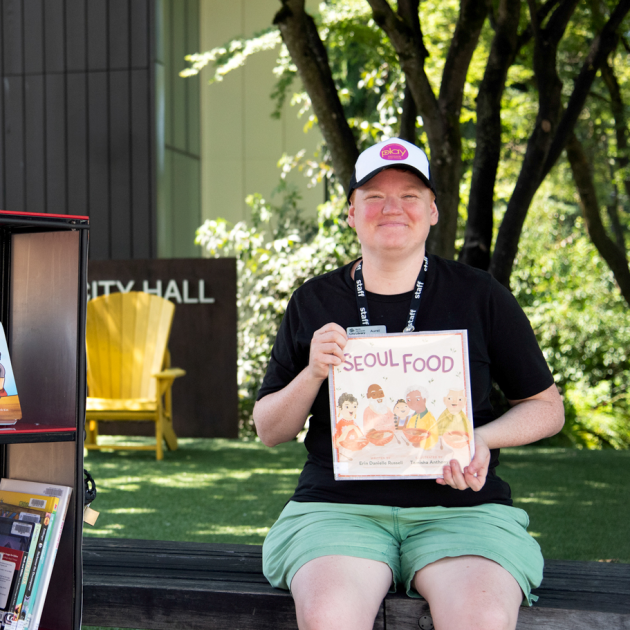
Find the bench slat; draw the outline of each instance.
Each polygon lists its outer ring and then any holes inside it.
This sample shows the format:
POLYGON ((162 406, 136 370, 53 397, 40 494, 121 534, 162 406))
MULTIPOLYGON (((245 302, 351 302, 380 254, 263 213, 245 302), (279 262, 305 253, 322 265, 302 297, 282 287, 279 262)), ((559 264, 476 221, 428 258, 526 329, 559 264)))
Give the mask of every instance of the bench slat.
MULTIPOLYGON (((193 630, 268 628, 294 630, 296 626, 293 600, 288 592, 272 588, 262 576, 261 546, 86 538, 84 542, 84 623, 111 627, 146 628, 150 630, 170 630, 174 627, 193 630)), ((626 630, 630 629, 630 565, 563 561, 546 561, 544 584, 536 592, 541 598, 534 608, 521 608, 517 630, 593 630, 601 628, 626 630)), ((428 610, 425 600, 408 598, 403 594, 387 595, 374 627, 389 630, 418 630, 418 619, 428 610)))

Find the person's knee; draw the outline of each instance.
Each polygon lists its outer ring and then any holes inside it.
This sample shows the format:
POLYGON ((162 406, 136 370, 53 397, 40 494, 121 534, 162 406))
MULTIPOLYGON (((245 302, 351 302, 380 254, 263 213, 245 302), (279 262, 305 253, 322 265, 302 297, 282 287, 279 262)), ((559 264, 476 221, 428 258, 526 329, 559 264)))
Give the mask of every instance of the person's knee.
POLYGON ((326 598, 312 598, 307 601, 296 601, 296 614, 300 630, 333 630, 337 628, 348 630, 372 630, 374 622, 374 616, 367 611, 354 606, 349 606, 347 601, 340 597, 328 597, 326 598))
POLYGON ((484 606, 483 610, 478 610, 477 617, 478 621, 475 622, 474 628, 481 630, 514 630, 516 623, 518 612, 514 614, 499 603, 497 605, 491 606, 484 606))
POLYGON ((453 606, 446 610, 431 610, 436 630, 460 630, 464 628, 468 630, 515 630, 518 612, 510 610, 500 602, 478 606, 453 606))

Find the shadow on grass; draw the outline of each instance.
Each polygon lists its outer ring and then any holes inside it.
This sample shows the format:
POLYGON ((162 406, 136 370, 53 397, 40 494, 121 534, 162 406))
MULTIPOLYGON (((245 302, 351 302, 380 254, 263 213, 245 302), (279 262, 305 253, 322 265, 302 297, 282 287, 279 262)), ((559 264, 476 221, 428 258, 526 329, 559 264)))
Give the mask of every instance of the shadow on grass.
POLYGON ((630 538, 627 534, 630 517, 629 485, 630 451, 592 451, 569 449, 524 447, 524 448, 502 450, 499 475, 511 484, 514 506, 527 510, 530 517, 530 532, 536 537, 546 558, 561 559, 630 562, 630 538))
MULTIPOLYGON (((254 544, 261 544, 267 532, 292 494, 306 456, 304 445, 286 444, 270 449, 259 443, 222 440, 181 439, 179 450, 165 453, 164 461, 157 462, 153 453, 140 451, 91 451, 86 459, 86 467, 95 478, 99 493, 92 507, 101 513, 95 528, 86 527, 85 534, 90 536, 254 544)), ((121 438, 109 438, 110 443, 122 443, 121 438)))
MULTIPOLYGON (((93 507, 102 513, 95 528, 86 527, 85 532, 89 536, 253 544, 262 544, 267 532, 292 494, 306 456, 304 445, 293 442, 270 449, 260 443, 225 440, 181 439, 179 451, 166 453, 163 462, 156 462, 153 453, 138 451, 89 452, 85 465, 96 479, 99 493, 93 507)), ((630 561, 630 538, 626 533, 630 515, 629 486, 630 451, 591 451, 555 448, 525 447, 502 450, 499 475, 510 483, 515 506, 525 509, 530 514, 530 531, 540 543, 545 557, 557 559, 630 561)), ((103 438, 119 443, 123 438, 103 438)))

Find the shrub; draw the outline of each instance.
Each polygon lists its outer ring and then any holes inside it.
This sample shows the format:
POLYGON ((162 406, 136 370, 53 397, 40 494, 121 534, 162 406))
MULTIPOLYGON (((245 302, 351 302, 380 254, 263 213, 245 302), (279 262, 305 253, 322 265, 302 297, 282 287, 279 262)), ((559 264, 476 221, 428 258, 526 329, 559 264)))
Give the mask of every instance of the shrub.
POLYGON ((257 392, 262 382, 278 328, 293 291, 309 278, 328 272, 359 256, 359 247, 354 232, 346 223, 345 198, 337 197, 319 206, 316 220, 305 219, 299 207, 300 197, 295 189, 283 184, 278 192, 283 196, 280 205, 269 204, 258 194, 250 196, 246 200, 252 211, 251 228, 243 222, 232 225, 223 219, 208 220, 198 229, 196 242, 204 246, 210 256, 233 256, 237 258, 238 283, 237 291, 238 325, 238 368, 240 431, 242 437, 252 437, 255 432, 252 419, 252 412, 257 392))

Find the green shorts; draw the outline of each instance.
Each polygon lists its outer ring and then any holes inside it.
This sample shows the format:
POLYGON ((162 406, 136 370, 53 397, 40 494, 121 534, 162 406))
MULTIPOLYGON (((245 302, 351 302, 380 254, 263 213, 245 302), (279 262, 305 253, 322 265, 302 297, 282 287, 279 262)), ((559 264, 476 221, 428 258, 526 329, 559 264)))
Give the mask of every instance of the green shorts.
POLYGON ((289 502, 263 543, 263 572, 273 587, 288 589, 296 572, 309 561, 322 556, 341 555, 370 559, 386 563, 391 569, 393 576, 392 592, 402 583, 410 597, 420 597, 411 584, 415 573, 427 565, 442 558, 469 555, 481 556, 497 562, 516 579, 525 596, 524 603, 531 605, 537 598, 530 590, 539 586, 542 579, 543 559, 539 545, 526 531, 529 521, 527 513, 518 508, 497 504, 458 508, 431 507, 421 508, 398 508, 370 505, 289 502))

